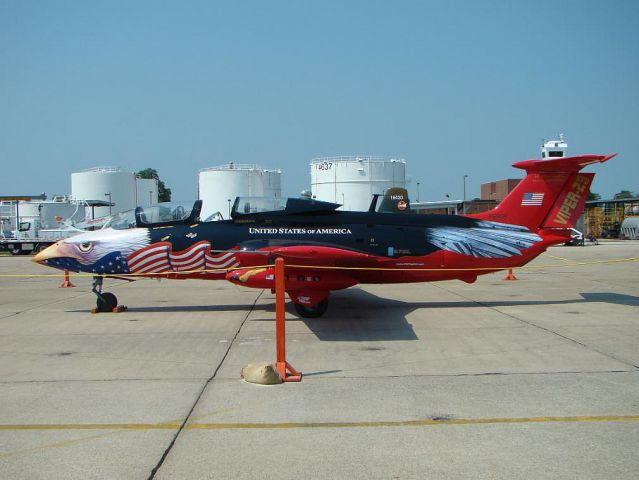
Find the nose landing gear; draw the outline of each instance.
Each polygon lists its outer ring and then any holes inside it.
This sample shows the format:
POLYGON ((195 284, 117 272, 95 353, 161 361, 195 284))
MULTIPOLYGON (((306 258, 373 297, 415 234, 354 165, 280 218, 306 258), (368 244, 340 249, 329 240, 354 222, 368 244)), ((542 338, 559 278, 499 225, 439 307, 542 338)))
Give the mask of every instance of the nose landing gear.
POLYGON ((94 276, 92 291, 97 296, 96 307, 91 310, 92 313, 109 312, 119 313, 127 309, 125 306, 118 306, 117 296, 109 292, 102 292, 103 282, 103 276, 94 276))

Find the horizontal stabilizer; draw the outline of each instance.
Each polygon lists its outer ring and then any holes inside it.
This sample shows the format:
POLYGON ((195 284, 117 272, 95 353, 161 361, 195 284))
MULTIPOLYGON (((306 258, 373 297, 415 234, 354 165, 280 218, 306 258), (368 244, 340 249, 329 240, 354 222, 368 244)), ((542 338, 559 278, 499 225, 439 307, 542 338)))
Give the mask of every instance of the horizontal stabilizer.
POLYGON ((617 155, 617 153, 609 155, 586 155, 571 157, 566 157, 542 160, 526 160, 514 163, 513 167, 526 170, 527 172, 540 171, 556 171, 569 172, 578 171, 588 165, 596 163, 604 163, 617 155))
POLYGON ((535 232, 540 228, 568 228, 574 226, 582 211, 594 174, 578 172, 590 164, 606 162, 618 154, 609 155, 585 155, 581 156, 553 158, 541 160, 527 160, 514 163, 513 166, 526 171, 526 175, 500 204, 492 210, 468 216, 481 219, 523 226, 535 232))

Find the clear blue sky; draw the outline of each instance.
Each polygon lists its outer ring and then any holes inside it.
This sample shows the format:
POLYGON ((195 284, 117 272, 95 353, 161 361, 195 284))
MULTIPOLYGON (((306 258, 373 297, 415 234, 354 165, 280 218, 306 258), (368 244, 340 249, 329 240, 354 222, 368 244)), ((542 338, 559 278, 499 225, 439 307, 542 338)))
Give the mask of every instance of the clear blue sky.
POLYGON ((622 189, 639 191, 639 1, 324 1, 320 2, 234 1, 0 1, 0 194, 70 193, 70 172, 99 165, 118 165, 133 171, 152 166, 179 199, 196 198, 197 169, 230 161, 283 169, 283 195, 295 195, 310 184, 309 161, 316 156, 365 153, 398 155, 406 159, 410 193, 421 183, 420 199, 440 199, 446 194, 461 198, 463 174, 469 174, 468 197, 479 196, 479 183, 520 175, 509 164, 521 159, 538 158, 540 141, 565 132, 571 154, 620 152, 619 158, 590 170, 598 172, 593 189, 607 197, 622 189))

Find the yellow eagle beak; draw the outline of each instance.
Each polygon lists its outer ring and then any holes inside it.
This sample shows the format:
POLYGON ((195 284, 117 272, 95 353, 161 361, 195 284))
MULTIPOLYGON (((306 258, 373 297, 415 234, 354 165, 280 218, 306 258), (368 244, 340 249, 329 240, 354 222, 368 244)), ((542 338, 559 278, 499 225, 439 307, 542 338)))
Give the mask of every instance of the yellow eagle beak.
POLYGON ((40 263, 44 262, 47 260, 57 258, 70 257, 74 257, 68 246, 63 241, 59 241, 54 244, 48 247, 35 255, 32 259, 33 262, 40 263))

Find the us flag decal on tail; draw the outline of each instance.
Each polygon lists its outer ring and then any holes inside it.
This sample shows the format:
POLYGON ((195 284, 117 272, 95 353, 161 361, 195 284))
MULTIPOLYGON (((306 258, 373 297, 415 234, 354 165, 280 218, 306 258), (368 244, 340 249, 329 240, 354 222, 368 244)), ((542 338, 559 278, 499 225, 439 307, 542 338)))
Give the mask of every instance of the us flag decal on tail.
POLYGON ((523 194, 521 205, 524 206, 539 206, 543 204, 544 193, 537 193, 527 192, 523 194))

